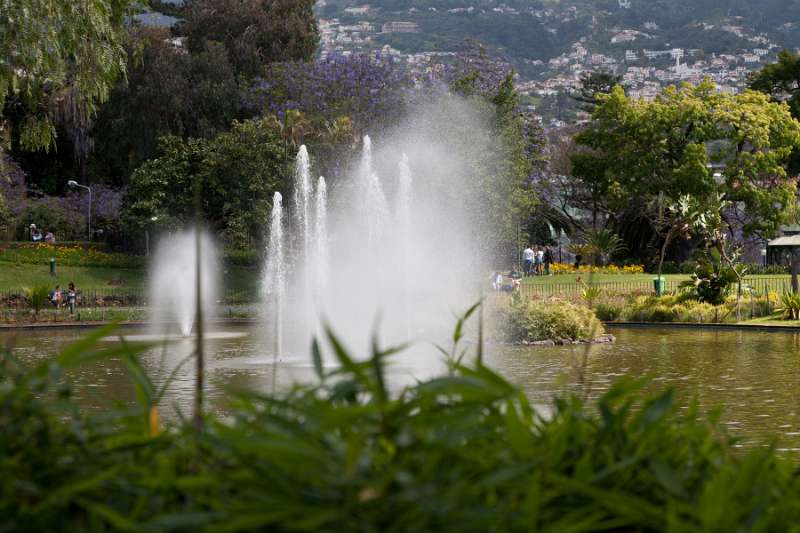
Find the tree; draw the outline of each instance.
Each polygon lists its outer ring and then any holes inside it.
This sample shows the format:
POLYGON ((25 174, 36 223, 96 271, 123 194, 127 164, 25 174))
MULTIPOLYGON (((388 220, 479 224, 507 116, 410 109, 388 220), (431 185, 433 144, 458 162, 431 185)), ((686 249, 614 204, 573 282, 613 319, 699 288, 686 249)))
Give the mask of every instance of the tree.
POLYGON ((106 0, 55 2, 48 0, 10 0, 3 3, 0 17, 0 121, 3 117, 3 109, 10 98, 26 109, 26 115, 20 126, 21 143, 25 149, 52 148, 56 138, 55 123, 60 122, 82 125, 93 115, 99 103, 105 101, 113 84, 125 71, 125 51, 123 45, 125 17, 132 13, 133 0, 106 0))
POLYGON ((335 120, 341 117, 348 117, 353 125, 360 133, 373 132, 393 127, 404 117, 414 96, 414 79, 395 59, 377 54, 355 54, 348 56, 334 55, 314 62, 294 61, 274 63, 266 66, 263 75, 255 79, 247 95, 247 106, 254 113, 274 114, 282 119, 289 110, 298 110, 312 120, 335 120))
POLYGON ((108 0, 56 2, 49 0, 6 0, 0 11, 0 175, 3 171, 4 152, 11 137, 10 126, 6 116, 6 107, 12 102, 20 118, 16 134, 23 148, 29 150, 54 148, 56 138, 56 124, 60 122, 76 133, 82 131, 95 111, 98 103, 104 101, 117 78, 124 74, 124 50, 122 45, 125 15, 131 13, 133 0, 108 0))
POLYGON ((185 8, 186 20, 181 29, 188 38, 188 46, 191 53, 200 53, 210 41, 222 43, 227 51, 236 72, 250 79, 262 73, 265 63, 300 60, 307 61, 311 60, 318 46, 319 38, 316 20, 313 12, 314 0, 191 0, 185 8))
MULTIPOLYGON (((788 102, 793 118, 800 119, 800 55, 784 49, 779 53, 777 62, 766 66, 760 71, 751 74, 750 81, 750 87, 754 90, 759 91, 770 96, 775 102, 788 102)), ((800 152, 794 152, 789 167, 795 173, 800 173, 800 152)))
POLYGON ((593 191, 594 198, 605 203, 612 213, 620 211, 633 202, 666 195, 669 204, 686 194, 706 205, 707 199, 720 195, 720 205, 741 205, 747 214, 743 233, 767 235, 774 233, 793 207, 797 185, 785 170, 789 157, 800 144, 800 124, 792 118, 787 105, 770 102, 765 95, 752 91, 731 95, 717 93, 712 83, 707 82, 696 86, 687 84, 677 88, 668 88, 652 102, 629 99, 620 87, 615 87, 609 95, 601 96, 590 125, 574 138, 585 151, 573 156, 573 173, 593 191))
POLYGON ((490 119, 486 124, 487 137, 476 143, 478 132, 472 127, 457 134, 470 139, 463 144, 465 150, 462 156, 474 170, 476 185, 481 188, 482 205, 475 208, 486 214, 486 233, 491 236, 495 255, 506 260, 517 257, 519 250, 519 233, 530 217, 538 202, 531 177, 541 160, 542 134, 530 117, 519 111, 519 97, 513 86, 513 73, 509 71, 496 86, 488 80, 498 79, 497 72, 489 68, 466 73, 451 84, 454 91, 464 97, 477 109, 482 109, 490 119))
POLYGON ((158 140, 161 136, 172 135, 183 137, 209 138, 228 129, 239 111, 240 93, 236 78, 225 49, 221 44, 209 43, 195 54, 189 54, 169 41, 170 34, 163 29, 139 28, 132 30, 127 46, 130 53, 127 82, 120 82, 114 89, 109 100, 100 110, 92 128, 92 134, 95 139, 95 149, 91 170, 96 179, 120 185, 126 184, 133 170, 146 160, 155 156, 158 149, 158 140))
POLYGON ((210 139, 182 139, 172 136, 163 138, 159 157, 145 163, 134 172, 125 198, 124 219, 128 228, 141 229, 151 227, 154 218, 160 228, 178 227, 194 219, 194 199, 196 187, 200 187, 202 216, 229 246, 243 248, 262 238, 265 221, 269 219, 272 194, 278 190, 285 190, 283 181, 287 164, 286 157, 292 158, 294 153, 286 154, 280 139, 267 119, 233 123, 232 130, 210 139))
POLYGON ((776 101, 785 101, 789 104, 792 114, 796 118, 800 118, 800 55, 788 50, 783 50, 778 55, 777 63, 767 65, 760 71, 752 73, 749 80, 751 89, 770 95, 776 101))
POLYGON ((623 77, 606 72, 601 71, 585 74, 581 79, 581 89, 571 97, 580 103, 579 108, 590 113, 598 103, 598 95, 611 93, 613 88, 620 85, 623 77))
POLYGON ((591 253, 595 259, 595 264, 602 266, 613 256, 621 252, 625 249, 624 243, 619 236, 609 229, 603 228, 588 232, 585 237, 586 243, 590 247, 591 253))

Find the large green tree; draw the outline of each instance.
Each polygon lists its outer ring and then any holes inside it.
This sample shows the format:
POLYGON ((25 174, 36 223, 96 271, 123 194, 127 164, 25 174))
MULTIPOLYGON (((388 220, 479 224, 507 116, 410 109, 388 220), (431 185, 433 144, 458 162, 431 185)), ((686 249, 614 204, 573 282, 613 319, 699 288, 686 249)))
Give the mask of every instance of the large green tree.
POLYGON ((537 122, 519 111, 519 96, 513 86, 513 74, 509 73, 497 84, 487 83, 481 71, 469 71, 453 83, 453 91, 467 100, 472 110, 478 110, 484 122, 478 127, 468 121, 461 123, 453 121, 447 125, 447 135, 452 138, 461 158, 473 172, 472 186, 479 188, 474 197, 480 199, 481 205, 475 207, 475 211, 483 214, 483 230, 490 242, 484 245, 494 248, 493 253, 497 260, 507 263, 516 262, 521 234, 538 203, 538 199, 532 185, 531 175, 542 160, 543 134, 537 122))
POLYGON ((574 176, 586 183, 596 203, 603 206, 613 216, 632 204, 645 205, 657 196, 672 201, 687 195, 700 199, 720 197, 719 205, 736 205, 745 213, 744 234, 773 234, 795 205, 796 181, 787 171, 786 165, 793 150, 800 146, 800 123, 793 119, 786 104, 771 102, 766 95, 753 91, 732 95, 719 93, 711 82, 695 86, 687 84, 666 89, 652 102, 628 98, 618 86, 608 95, 601 95, 591 123, 574 138, 582 150, 572 156, 574 176))
POLYGON ((185 10, 186 20, 180 29, 188 38, 189 50, 193 53, 201 52, 209 41, 220 42, 225 46, 237 73, 249 78, 262 73, 264 64, 277 61, 310 60, 316 51, 319 41, 316 19, 313 12, 314 0, 189 0, 185 10))
MULTIPOLYGON (((750 79, 750 88, 769 95, 775 101, 788 103, 792 114, 796 119, 800 119, 800 55, 790 51, 786 50, 779 53, 777 62, 766 66, 760 71, 752 73, 750 79)), ((793 173, 800 173, 800 151, 795 151, 791 158, 789 168, 793 173)))
POLYGON ((610 93, 613 88, 620 85, 623 77, 602 71, 597 71, 582 76, 581 81, 581 88, 571 97, 580 103, 580 109, 591 112, 598 103, 597 95, 610 93))
POLYGON ((779 53, 777 63, 766 65, 762 70, 753 73, 750 78, 750 88, 762 92, 771 96, 777 101, 787 101, 795 118, 800 118, 800 55, 784 49, 779 53))
POLYGON ((288 154, 270 119, 261 119, 252 121, 234 122, 232 129, 211 139, 183 139, 173 136, 163 137, 159 156, 145 163, 134 172, 124 202, 124 220, 130 229, 169 228, 178 227, 194 219, 195 213, 195 194, 199 192, 201 199, 200 205, 203 217, 228 246, 242 248, 263 237, 264 221, 269 219, 272 195, 276 190, 281 190, 287 166, 287 158, 294 157, 294 152, 288 154))
POLYGON ((239 111, 240 95, 236 77, 224 47, 218 43, 209 43, 195 54, 188 54, 169 40, 169 33, 163 29, 133 28, 127 46, 130 50, 127 83, 119 83, 112 92, 109 100, 99 112, 92 129, 95 146, 91 169, 94 179, 124 186, 134 169, 157 154, 159 137, 166 135, 208 138, 227 130, 239 111))
POLYGON ((49 148, 55 144, 56 122, 82 123, 95 112, 98 104, 106 99, 113 84, 125 71, 125 51, 123 46, 125 17, 132 13, 132 6, 142 4, 131 0, 5 0, 0 8, 0 120, 7 101, 13 99, 26 108, 26 115, 19 128, 23 146, 30 149, 49 148))

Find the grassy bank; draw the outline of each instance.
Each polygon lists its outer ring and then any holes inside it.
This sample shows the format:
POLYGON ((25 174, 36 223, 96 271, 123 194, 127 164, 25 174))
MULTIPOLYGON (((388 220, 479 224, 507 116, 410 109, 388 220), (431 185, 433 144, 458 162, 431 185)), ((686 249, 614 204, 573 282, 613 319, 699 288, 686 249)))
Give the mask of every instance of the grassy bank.
MULTIPOLYGON (((18 291, 24 287, 33 287, 39 285, 54 286, 58 284, 65 288, 70 282, 74 282, 79 289, 87 290, 104 289, 109 290, 117 288, 123 289, 142 290, 146 289, 146 268, 113 268, 88 266, 68 266, 56 265, 56 277, 49 276, 49 263, 30 264, 0 261, 0 292, 18 291)), ((242 291, 255 291, 259 273, 257 269, 241 267, 230 267, 223 270, 223 283, 227 290, 242 291)))

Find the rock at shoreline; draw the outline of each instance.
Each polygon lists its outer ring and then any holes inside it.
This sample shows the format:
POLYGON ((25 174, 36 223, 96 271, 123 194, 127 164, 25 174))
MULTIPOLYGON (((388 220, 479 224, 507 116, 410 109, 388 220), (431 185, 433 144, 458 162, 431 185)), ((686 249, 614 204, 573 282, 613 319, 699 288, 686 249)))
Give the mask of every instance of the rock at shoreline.
POLYGON ((604 344, 610 344, 614 343, 616 339, 614 335, 610 334, 603 334, 590 341, 584 340, 559 339, 553 340, 529 341, 523 341, 516 343, 500 343, 515 346, 548 347, 571 345, 604 344))

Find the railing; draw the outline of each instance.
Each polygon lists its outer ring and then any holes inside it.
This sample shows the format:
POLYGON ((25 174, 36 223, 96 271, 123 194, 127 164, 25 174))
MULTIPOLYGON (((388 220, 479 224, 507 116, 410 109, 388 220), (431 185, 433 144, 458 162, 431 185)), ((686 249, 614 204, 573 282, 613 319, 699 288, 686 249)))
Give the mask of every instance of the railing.
MULTIPOLYGON (((586 288, 583 284, 576 281, 552 282, 543 282, 523 283, 520 288, 521 295, 529 297, 544 297, 553 296, 574 297, 579 295, 586 288)), ((761 295, 771 292, 782 294, 791 291, 791 283, 790 276, 784 277, 757 277, 745 278, 743 285, 744 292, 761 295)), ((652 280, 634 281, 599 281, 590 284, 607 294, 654 294, 654 286, 652 280)), ((680 284, 685 280, 665 279, 665 292, 669 293, 678 291, 680 284)), ((589 283, 589 277, 584 277, 584 282, 589 283)))
MULTIPOLYGON (((78 289, 77 296, 77 307, 88 308, 139 307, 148 306, 149 295, 145 289, 135 288, 103 288, 99 289, 78 289)), ((226 290, 219 302, 224 305, 246 305, 258 302, 258 296, 255 291, 237 290, 226 290)), ((11 291, 0 291, 0 308, 13 309, 30 307, 27 296, 24 290, 13 290, 11 291)), ((47 307, 53 307, 48 301, 47 307)))

